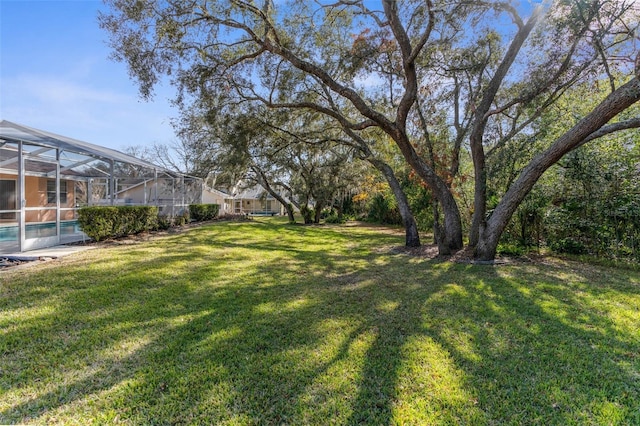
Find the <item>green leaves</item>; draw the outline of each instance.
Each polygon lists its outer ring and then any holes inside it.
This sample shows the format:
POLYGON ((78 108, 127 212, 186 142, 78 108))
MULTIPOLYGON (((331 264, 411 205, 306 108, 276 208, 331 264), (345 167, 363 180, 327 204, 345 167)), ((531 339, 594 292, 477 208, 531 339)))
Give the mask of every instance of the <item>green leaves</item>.
POLYGON ((107 238, 112 238, 135 234, 145 231, 151 230, 156 226, 158 215, 158 208, 154 206, 97 206, 95 207, 83 207, 78 212, 78 219, 81 229, 85 233, 91 238, 97 241, 107 238))
POLYGON ((216 204, 189 204, 189 215, 192 220, 197 221, 202 221, 211 220, 215 218, 218 214, 220 206, 216 204))

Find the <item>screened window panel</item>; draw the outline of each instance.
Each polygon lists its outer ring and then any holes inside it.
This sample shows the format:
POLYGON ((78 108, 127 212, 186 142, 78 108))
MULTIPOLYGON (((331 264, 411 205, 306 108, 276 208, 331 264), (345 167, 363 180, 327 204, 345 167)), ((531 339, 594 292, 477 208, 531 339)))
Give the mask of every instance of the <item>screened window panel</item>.
MULTIPOLYGON (((16 180, 0 180, 0 210, 16 210, 16 180)), ((9 220, 16 220, 16 213, 0 213, 0 219, 9 220)))

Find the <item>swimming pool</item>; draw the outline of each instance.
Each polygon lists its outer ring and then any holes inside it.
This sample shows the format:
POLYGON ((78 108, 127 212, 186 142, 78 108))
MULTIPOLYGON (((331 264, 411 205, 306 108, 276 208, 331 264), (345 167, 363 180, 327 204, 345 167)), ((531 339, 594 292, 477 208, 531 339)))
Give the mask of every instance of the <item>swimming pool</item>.
MULTIPOLYGON (((28 223, 25 227, 25 235, 26 239, 40 238, 56 236, 56 222, 46 222, 44 223, 28 223)), ((0 226, 0 242, 7 242, 18 241, 19 230, 17 225, 11 225, 9 226, 0 226)), ((61 235, 66 235, 79 234, 82 232, 79 224, 77 220, 60 221, 60 231, 61 235)))

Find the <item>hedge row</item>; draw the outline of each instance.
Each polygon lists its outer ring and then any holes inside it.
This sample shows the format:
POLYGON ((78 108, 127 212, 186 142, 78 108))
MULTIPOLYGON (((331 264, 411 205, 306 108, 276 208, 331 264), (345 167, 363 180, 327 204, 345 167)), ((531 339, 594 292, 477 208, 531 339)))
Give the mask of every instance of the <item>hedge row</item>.
POLYGON ((157 223, 158 213, 158 208, 154 206, 97 206, 95 207, 84 207, 79 210, 78 215, 78 221, 83 232, 93 239, 97 241, 107 238, 114 238, 139 233, 143 231, 154 229, 157 223))
POLYGON ((78 221, 83 232, 92 239, 99 241, 108 238, 115 238, 160 228, 165 229, 173 225, 182 225, 190 220, 201 221, 214 219, 218 214, 219 206, 215 204, 195 204, 189 206, 189 213, 175 218, 169 218, 158 215, 158 208, 154 206, 98 206, 81 208, 78 213, 78 221))
POLYGON ((219 211, 219 205, 215 204, 190 204, 189 207, 190 218, 195 221, 201 221, 212 220, 218 215, 219 211))

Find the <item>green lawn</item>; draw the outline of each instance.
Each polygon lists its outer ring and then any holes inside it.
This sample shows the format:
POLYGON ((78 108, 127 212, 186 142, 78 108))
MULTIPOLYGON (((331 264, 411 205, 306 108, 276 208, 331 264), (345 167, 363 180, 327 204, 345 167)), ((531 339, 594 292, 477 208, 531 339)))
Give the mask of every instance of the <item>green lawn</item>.
POLYGON ((242 223, 218 223, 136 244, 114 244, 41 265, 0 272, 0 423, 75 424, 359 424, 392 425, 413 424, 550 424, 565 425, 640 424, 640 272, 556 261, 495 266, 473 266, 394 254, 388 249, 402 244, 403 235, 382 228, 286 225, 281 219, 264 218, 242 223))

